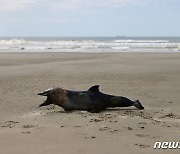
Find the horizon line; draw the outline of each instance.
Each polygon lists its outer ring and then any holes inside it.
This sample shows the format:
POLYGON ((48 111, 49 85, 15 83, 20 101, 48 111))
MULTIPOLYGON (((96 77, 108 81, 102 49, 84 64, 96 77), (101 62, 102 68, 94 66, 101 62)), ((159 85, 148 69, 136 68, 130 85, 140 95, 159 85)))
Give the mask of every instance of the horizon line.
POLYGON ((115 37, 120 37, 125 38, 132 37, 136 38, 137 37, 149 37, 147 38, 156 37, 154 38, 159 37, 165 37, 163 38, 168 37, 175 37, 173 38, 178 37, 180 37, 180 36, 146 36, 148 35, 142 36, 128 36, 124 35, 110 36, 99 36, 101 35, 97 36, 50 36, 46 35, 48 36, 0 36, 0 38, 12 37, 10 38, 14 37, 18 37, 16 38, 21 37, 28 37, 26 38, 30 37, 28 38, 33 37, 38 37, 36 38, 40 37, 38 38, 45 37, 53 37, 57 38, 55 37, 60 38, 71 38, 69 37, 76 38, 92 38, 90 37, 99 38, 104 38, 102 37, 106 38, 115 37))

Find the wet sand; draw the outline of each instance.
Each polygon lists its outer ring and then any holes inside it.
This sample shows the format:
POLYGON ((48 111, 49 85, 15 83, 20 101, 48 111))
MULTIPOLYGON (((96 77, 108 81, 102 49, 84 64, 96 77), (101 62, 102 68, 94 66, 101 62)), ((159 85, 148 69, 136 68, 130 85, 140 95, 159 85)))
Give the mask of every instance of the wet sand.
POLYGON ((101 153, 106 154, 135 153, 133 154, 156 153, 179 153, 179 149, 173 150, 153 149, 155 141, 175 141, 180 142, 180 107, 179 103, 180 81, 180 53, 0 53, 0 153, 7 154, 53 154, 59 153, 68 154, 97 154, 101 153), (83 111, 76 111, 69 113, 65 112, 61 107, 53 106, 38 108, 36 107, 46 99, 37 95, 37 93, 52 87, 59 87, 74 90, 85 90, 98 83, 102 92, 115 95, 125 96, 133 100, 138 99, 144 105, 145 110, 137 110, 133 107, 125 108, 108 109, 100 113, 90 113, 83 111))

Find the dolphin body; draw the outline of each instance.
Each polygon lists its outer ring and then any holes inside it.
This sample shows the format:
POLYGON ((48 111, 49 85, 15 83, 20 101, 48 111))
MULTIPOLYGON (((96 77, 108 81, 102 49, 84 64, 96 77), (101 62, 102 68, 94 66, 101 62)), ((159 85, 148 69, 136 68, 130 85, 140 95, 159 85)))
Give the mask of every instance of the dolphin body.
POLYGON ((60 88, 55 88, 49 89, 41 93, 38 93, 38 95, 45 96, 47 96, 47 100, 43 103, 38 106, 40 107, 45 106, 50 104, 54 104, 59 106, 63 108, 66 111, 79 110, 83 110, 94 113, 95 112, 99 112, 107 108, 121 107, 125 107, 134 106, 139 109, 144 109, 144 108, 139 101, 139 100, 132 101, 129 99, 125 97, 119 96, 115 96, 102 93, 99 90, 99 85, 94 85, 86 91, 75 91, 67 90, 60 88))

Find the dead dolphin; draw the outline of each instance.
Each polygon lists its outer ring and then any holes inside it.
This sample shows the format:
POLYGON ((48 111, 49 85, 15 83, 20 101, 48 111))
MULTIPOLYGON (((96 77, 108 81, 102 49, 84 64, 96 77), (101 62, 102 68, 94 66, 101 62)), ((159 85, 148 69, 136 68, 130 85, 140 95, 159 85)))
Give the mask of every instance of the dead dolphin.
POLYGON ((115 96, 102 93, 99 90, 99 85, 94 85, 96 86, 93 86, 86 91, 75 91, 67 90, 60 88, 55 88, 49 89, 41 93, 38 93, 38 95, 45 96, 47 96, 47 100, 38 107, 45 106, 50 104, 54 104, 57 105, 61 107, 66 111, 79 110, 85 110, 91 112, 99 112, 107 108, 121 107, 125 107, 134 106, 139 109, 144 109, 144 108, 139 101, 139 100, 132 101, 129 99, 125 97, 119 96, 115 96))

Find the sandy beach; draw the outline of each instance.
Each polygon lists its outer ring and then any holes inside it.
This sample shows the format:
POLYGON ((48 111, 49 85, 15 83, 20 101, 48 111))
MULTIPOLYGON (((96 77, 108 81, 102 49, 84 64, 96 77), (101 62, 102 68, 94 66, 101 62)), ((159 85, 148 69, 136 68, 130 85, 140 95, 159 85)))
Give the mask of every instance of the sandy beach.
POLYGON ((180 65, 180 53, 167 53, 0 53, 0 153, 5 154, 77 154, 114 154, 127 153, 131 154, 168 153, 179 153, 179 149, 153 149, 155 141, 173 141, 180 142, 180 65), (105 93, 124 96, 134 100, 139 99, 145 108, 145 110, 138 110, 134 107, 109 109, 99 113, 91 113, 83 111, 74 111, 70 113, 65 112, 62 108, 52 105, 47 107, 37 108, 45 99, 36 94, 52 87, 59 87, 74 90, 86 90, 96 84, 100 85, 100 91, 105 93))

